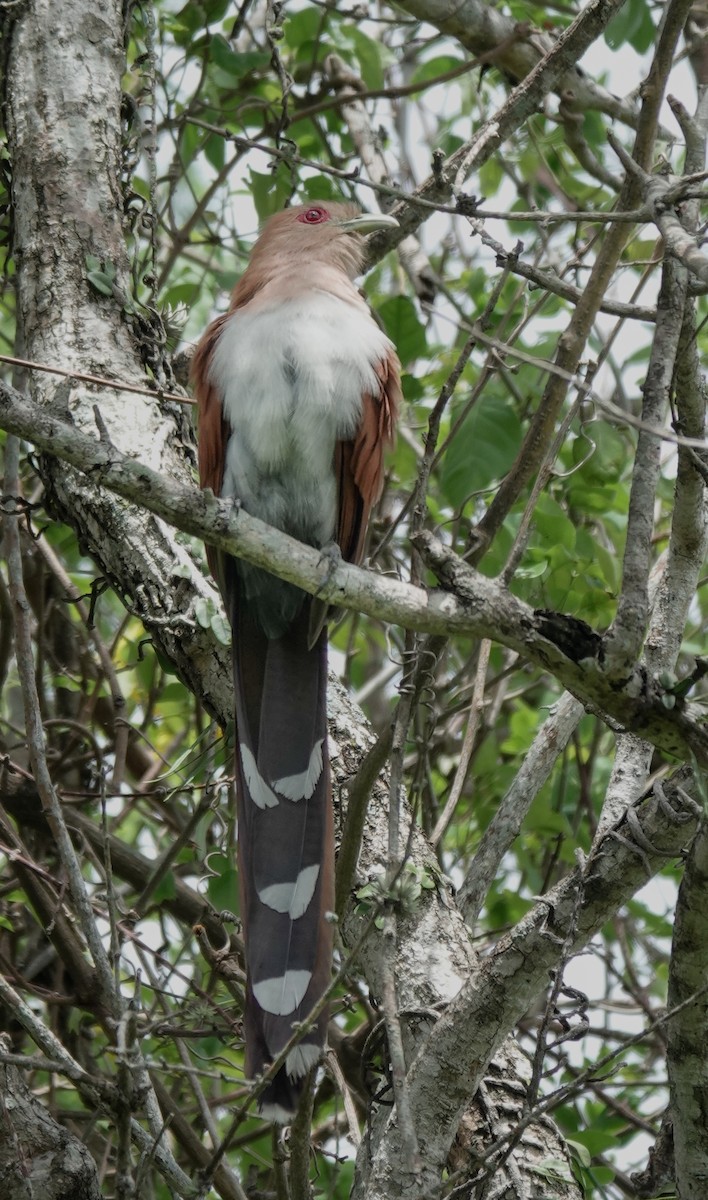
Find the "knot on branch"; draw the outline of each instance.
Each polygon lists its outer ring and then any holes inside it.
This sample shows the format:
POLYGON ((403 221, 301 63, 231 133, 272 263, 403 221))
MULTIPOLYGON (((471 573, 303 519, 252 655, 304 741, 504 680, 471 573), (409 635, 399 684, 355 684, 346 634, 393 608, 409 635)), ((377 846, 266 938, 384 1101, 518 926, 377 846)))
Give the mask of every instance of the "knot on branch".
POLYGON ((536 619, 538 632, 557 647, 569 659, 577 664, 590 660, 601 666, 604 658, 602 638, 584 621, 566 614, 536 608, 534 615, 536 619))

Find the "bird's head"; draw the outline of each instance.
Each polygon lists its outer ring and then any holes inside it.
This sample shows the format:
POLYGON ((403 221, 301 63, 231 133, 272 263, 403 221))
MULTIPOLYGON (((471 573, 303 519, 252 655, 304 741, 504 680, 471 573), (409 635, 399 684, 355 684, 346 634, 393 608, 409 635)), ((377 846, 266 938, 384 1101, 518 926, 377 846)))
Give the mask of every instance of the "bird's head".
POLYGON ((353 278, 362 270, 363 246, 362 235, 384 228, 397 227, 398 223, 395 218, 384 214, 363 212, 354 204, 316 201, 305 205, 294 206, 272 216, 265 225, 251 253, 251 265, 263 265, 271 256, 281 264, 321 262, 342 269, 353 278))

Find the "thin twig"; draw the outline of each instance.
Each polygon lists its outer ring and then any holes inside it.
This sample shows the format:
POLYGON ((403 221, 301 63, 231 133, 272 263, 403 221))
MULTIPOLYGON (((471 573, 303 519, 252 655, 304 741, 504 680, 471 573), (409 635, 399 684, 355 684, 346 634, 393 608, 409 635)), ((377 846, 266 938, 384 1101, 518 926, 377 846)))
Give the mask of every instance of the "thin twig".
POLYGON ((192 406, 197 403, 194 399, 186 395, 165 391, 158 387, 152 388, 131 383, 127 381, 113 379, 84 372, 72 370, 8 355, 0 355, 0 361, 10 365, 56 375, 79 382, 83 382, 101 387, 150 397, 162 401, 169 401, 192 406))
MULTIPOLYGON (((92 907, 76 853, 65 823, 63 813, 49 773, 45 750, 45 739, 37 692, 30 623, 30 611, 24 587, 19 528, 17 521, 7 520, 6 535, 8 573, 15 628, 16 661, 22 690, 26 732, 31 765, 38 793, 64 869, 67 873, 68 885, 83 933, 92 955, 102 1005, 115 1021, 119 1021, 123 1010, 122 1000, 116 988, 111 966, 95 921, 92 907)), ((19 494, 19 442, 13 437, 7 440, 5 459, 5 489, 12 494, 19 494)))
POLYGON ((491 642, 487 639, 482 639, 479 648, 478 660, 469 711, 469 715, 460 753, 460 758, 447 802, 430 836, 431 844, 436 847, 452 818, 464 786, 474 743, 484 706, 484 691, 491 647, 491 642))

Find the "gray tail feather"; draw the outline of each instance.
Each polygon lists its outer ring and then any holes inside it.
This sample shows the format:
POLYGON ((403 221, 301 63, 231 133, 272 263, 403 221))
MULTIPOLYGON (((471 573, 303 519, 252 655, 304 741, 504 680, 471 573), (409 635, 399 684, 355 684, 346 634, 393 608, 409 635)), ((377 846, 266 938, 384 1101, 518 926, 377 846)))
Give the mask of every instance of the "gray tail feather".
MULTIPOLYGON (((325 916, 333 907, 333 828, 326 717, 327 641, 325 628, 309 647, 310 603, 307 598, 287 631, 277 638, 268 637, 260 625, 259 615, 236 582, 232 595, 233 660, 236 703, 236 766, 238 801, 238 853, 242 919, 246 946, 247 986, 244 1020, 247 1076, 252 1079, 261 1074, 291 1039, 294 1023, 305 1020, 330 983, 333 926, 325 916)), ((302 1037, 260 1099, 261 1112, 273 1120, 288 1121, 295 1111, 305 1076, 320 1057, 329 1014, 324 1010, 312 1030, 302 1037)))

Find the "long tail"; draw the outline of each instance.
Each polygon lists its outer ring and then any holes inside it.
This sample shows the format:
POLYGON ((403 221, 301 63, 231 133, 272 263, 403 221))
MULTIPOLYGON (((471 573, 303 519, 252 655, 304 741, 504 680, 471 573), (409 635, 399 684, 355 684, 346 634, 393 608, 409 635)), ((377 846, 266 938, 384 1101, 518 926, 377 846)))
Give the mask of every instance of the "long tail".
MULTIPOLYGON (((282 637, 266 638, 237 582, 232 594, 233 655, 236 707, 239 872, 248 977, 245 1014, 246 1072, 250 1079, 261 1073, 291 1038, 294 1023, 305 1019, 328 986, 331 971, 332 925, 324 915, 333 908, 333 825, 326 717, 327 635, 324 629, 311 649, 308 645, 309 601, 282 637)), ((328 1015, 324 1010, 312 1031, 304 1035, 261 1097, 261 1114, 274 1121, 289 1122, 296 1109, 305 1076, 319 1058, 325 1040, 328 1015)))

